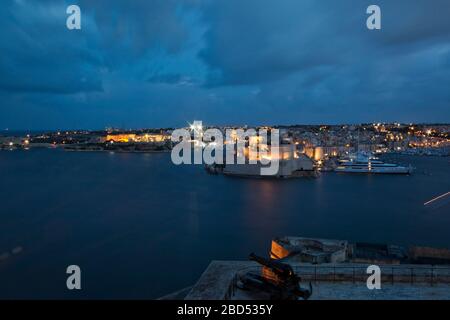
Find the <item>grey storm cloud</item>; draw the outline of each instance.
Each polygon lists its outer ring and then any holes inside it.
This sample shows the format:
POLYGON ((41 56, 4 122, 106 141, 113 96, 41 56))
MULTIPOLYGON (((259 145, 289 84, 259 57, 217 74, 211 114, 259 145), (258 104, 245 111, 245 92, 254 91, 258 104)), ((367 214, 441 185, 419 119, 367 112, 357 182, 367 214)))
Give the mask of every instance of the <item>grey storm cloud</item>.
POLYGON ((101 56, 86 45, 86 39, 74 34, 70 34, 58 26, 65 22, 65 16, 59 13, 67 8, 61 3, 55 4, 45 1, 40 2, 12 1, 5 1, 1 3, 0 18, 0 45, 2 54, 0 56, 0 89, 10 92, 42 92, 71 93, 83 91, 87 92, 101 90, 101 79, 95 68, 101 64, 101 56))
POLYGON ((131 126, 145 126, 182 125, 194 119, 202 119, 211 123, 232 122, 258 123, 387 121, 448 121, 450 117, 450 18, 450 2, 446 0, 339 0, 146 0, 76 0, 5 0, 0 3, 0 97, 2 101, 0 126, 23 127, 100 126, 127 123, 131 126), (65 29, 66 6, 77 3, 82 9, 82 31, 72 31, 65 29), (366 8, 373 3, 382 8, 382 30, 371 31, 366 28, 366 8), (27 120, 20 116, 27 113, 27 120), (32 122, 41 117, 43 121, 32 122))
POLYGON ((409 53, 412 48, 426 41, 448 43, 450 36, 450 20, 447 16, 450 11, 450 2, 446 0, 429 1, 423 0, 415 0, 375 1, 382 8, 383 28, 381 32, 369 32, 365 25, 366 17, 365 10, 374 1, 288 0, 273 1, 269 0, 216 0, 209 3, 205 10, 204 18, 209 27, 206 37, 207 46, 199 55, 214 71, 211 76, 211 84, 251 84, 280 79, 288 75, 307 69, 324 66, 351 66, 358 62, 369 63, 373 60, 383 59, 383 54, 390 53, 386 56, 387 60, 398 51, 398 54, 409 53))
MULTIPOLYGON (((186 31, 180 21, 177 11, 181 6, 179 2, 171 0, 137 1, 89 1, 81 0, 77 3, 82 9, 82 32, 72 32, 65 28, 67 2, 55 0, 31 1, 23 0, 9 1, 1 2, 0 19, 0 30, 2 54, 0 58, 0 89, 14 91, 69 93, 96 91, 102 90, 102 74, 105 69, 114 69, 138 60, 150 49, 156 47, 164 47, 170 54, 178 51, 186 37, 186 31)), ((191 3, 187 0, 184 7, 191 3)))
POLYGON ((207 85, 212 87, 223 86, 259 86, 261 90, 254 103, 276 114, 286 114, 295 119, 311 118, 333 122, 346 121, 342 119, 406 119, 411 116, 419 121, 429 121, 429 108, 449 118, 450 102, 450 71, 448 62, 450 57, 450 19, 446 18, 450 10, 450 2, 443 0, 433 1, 417 0, 375 1, 382 9, 382 31, 369 31, 366 27, 366 9, 373 1, 340 1, 250 0, 246 1, 230 0, 218 0, 209 3, 202 18, 209 27, 205 36, 206 45, 199 55, 211 69, 207 85))

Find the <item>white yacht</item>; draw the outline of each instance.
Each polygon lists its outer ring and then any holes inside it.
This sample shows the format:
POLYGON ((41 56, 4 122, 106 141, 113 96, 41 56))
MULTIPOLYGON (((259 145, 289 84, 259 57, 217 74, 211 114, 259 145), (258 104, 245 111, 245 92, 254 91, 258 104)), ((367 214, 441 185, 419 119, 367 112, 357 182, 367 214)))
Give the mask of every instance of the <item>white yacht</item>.
POLYGON ((367 155, 359 153, 357 155, 344 160, 340 160, 338 165, 335 170, 336 172, 353 173, 363 173, 386 174, 408 174, 412 172, 412 167, 410 166, 406 167, 395 164, 385 163, 377 158, 367 155))

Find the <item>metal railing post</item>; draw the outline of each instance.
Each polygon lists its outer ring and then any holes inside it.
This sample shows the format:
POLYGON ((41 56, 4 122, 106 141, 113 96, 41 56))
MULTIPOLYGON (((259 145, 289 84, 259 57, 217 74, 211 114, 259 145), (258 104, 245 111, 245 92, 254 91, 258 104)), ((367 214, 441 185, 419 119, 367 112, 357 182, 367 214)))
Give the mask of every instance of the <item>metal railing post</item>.
POLYGON ((353 270, 352 269, 353 273, 353 282, 354 284, 356 280, 355 277, 355 267, 352 268, 353 270))
POLYGON ((314 266, 314 281, 316 284, 317 280, 317 266, 314 266))
POLYGON ((434 266, 432 266, 431 269, 431 286, 433 286, 433 282, 434 278, 433 280, 434 274, 434 266))

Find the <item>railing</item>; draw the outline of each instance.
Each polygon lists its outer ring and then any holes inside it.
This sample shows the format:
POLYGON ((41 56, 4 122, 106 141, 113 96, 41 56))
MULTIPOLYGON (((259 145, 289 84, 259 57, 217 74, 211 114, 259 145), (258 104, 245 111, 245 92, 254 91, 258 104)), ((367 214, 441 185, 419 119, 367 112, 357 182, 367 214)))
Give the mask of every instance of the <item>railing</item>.
MULTIPOLYGON (((432 285, 436 283, 450 283, 450 267, 430 266, 420 266, 398 265, 395 266, 387 265, 380 266, 381 274, 381 279, 383 282, 398 283, 420 283, 432 285)), ((329 266, 294 266, 293 268, 296 274, 306 280, 317 282, 318 281, 337 281, 366 282, 370 275, 367 271, 367 266, 343 266, 337 265, 329 266)))
MULTIPOLYGON (((380 265, 381 275, 381 281, 385 283, 395 284, 396 283, 422 284, 433 285, 440 283, 450 284, 450 266, 432 266, 388 265, 380 265)), ((367 265, 293 265, 294 272, 304 281, 319 282, 352 282, 354 283, 361 282, 365 283, 370 275, 367 271, 367 265)), ((240 269, 234 276, 230 284, 225 297, 226 300, 230 299, 235 295, 236 286, 239 276, 249 272, 261 273, 262 266, 252 266, 240 269)))

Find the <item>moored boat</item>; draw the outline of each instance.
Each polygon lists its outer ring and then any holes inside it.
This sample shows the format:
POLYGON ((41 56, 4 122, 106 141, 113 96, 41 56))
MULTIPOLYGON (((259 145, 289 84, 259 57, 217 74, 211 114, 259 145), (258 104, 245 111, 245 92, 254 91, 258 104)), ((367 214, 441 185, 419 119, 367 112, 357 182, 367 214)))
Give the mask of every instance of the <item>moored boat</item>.
POLYGON ((385 163, 377 158, 367 155, 360 153, 353 157, 349 157, 348 159, 339 160, 339 163, 334 172, 352 173, 381 174, 410 174, 413 170, 411 166, 403 166, 396 164, 389 163, 385 163))

